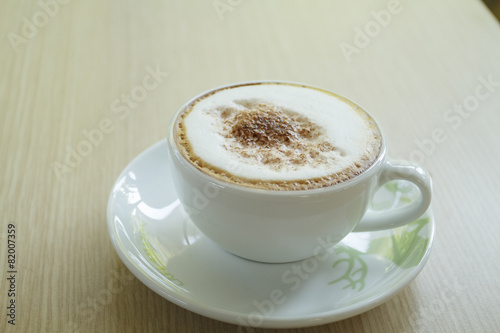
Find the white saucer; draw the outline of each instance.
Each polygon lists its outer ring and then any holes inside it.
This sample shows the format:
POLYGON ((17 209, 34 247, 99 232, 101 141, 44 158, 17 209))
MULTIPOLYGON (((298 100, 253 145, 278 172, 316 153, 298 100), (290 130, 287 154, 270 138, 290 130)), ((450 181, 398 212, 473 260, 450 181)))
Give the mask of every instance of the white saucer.
MULTIPOLYGON (((409 225, 388 231, 352 233, 333 249, 332 253, 321 261, 313 258, 298 262, 283 264, 266 264, 248 261, 227 253, 205 237, 192 223, 178 201, 170 176, 167 163, 169 157, 166 143, 164 139, 143 152, 126 167, 116 182, 109 198, 107 215, 110 238, 120 258, 135 276, 159 295, 180 306, 202 315, 236 325, 273 328, 284 328, 314 326, 347 318, 364 312, 381 304, 397 293, 418 275, 428 258, 434 236, 434 220, 430 213, 409 225)), ((373 205, 377 210, 403 204, 418 193, 411 184, 400 181, 388 184, 376 194, 373 205)))

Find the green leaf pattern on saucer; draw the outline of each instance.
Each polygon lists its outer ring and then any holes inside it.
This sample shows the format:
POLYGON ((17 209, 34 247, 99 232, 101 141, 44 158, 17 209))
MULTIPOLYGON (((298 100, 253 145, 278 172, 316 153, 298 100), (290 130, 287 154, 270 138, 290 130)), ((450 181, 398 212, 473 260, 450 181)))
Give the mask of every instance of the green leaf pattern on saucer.
MULTIPOLYGON (((365 288, 365 280, 368 274, 369 266, 365 260, 365 256, 373 256, 382 257, 392 262, 397 266, 404 269, 418 265, 421 261, 429 244, 429 238, 420 236, 420 232, 429 222, 429 217, 425 216, 407 225, 392 230, 388 236, 386 231, 383 237, 375 238, 370 241, 368 249, 364 252, 358 250, 352 247, 341 244, 334 247, 335 254, 339 259, 333 262, 332 267, 335 271, 335 276, 341 275, 327 284, 340 284, 344 290, 350 288, 359 292, 365 288)), ((136 234, 139 238, 142 246, 142 251, 150 264, 168 280, 178 286, 182 287, 183 283, 167 270, 167 259, 163 257, 161 247, 157 238, 148 233, 146 223, 136 220, 135 222, 136 234)), ((378 210, 383 209, 389 209, 410 202, 415 199, 418 193, 408 182, 396 182, 388 182, 382 190, 384 195, 377 195, 383 199, 372 203, 372 209, 378 210)))
MULTIPOLYGON (((382 257, 392 262, 400 268, 405 269, 413 267, 419 264, 426 252, 430 239, 427 237, 421 237, 420 232, 430 221, 428 215, 421 218, 405 226, 394 229, 383 237, 372 239, 366 252, 362 252, 351 247, 348 247, 341 244, 335 247, 335 254, 340 258, 333 263, 332 268, 338 270, 342 268, 346 271, 338 278, 329 282, 329 285, 340 283, 346 284, 343 289, 349 288, 359 291, 363 290, 365 286, 365 279, 368 273, 368 266, 364 260, 364 256, 375 256, 382 257)), ((385 192, 382 200, 372 203, 372 209, 379 210, 388 209, 396 207, 412 201, 418 196, 418 191, 415 190, 414 186, 406 182, 394 181, 386 184, 384 187, 385 192)))
POLYGON ((364 254, 363 253, 352 248, 340 245, 335 248, 336 255, 346 254, 348 258, 343 258, 338 260, 333 263, 334 270, 338 266, 340 267, 342 263, 347 263, 347 268, 344 274, 340 277, 328 283, 331 285, 341 281, 346 281, 347 283, 342 289, 346 289, 350 286, 352 290, 358 288, 358 292, 359 291, 363 290, 365 286, 365 279, 367 275, 368 271, 368 266, 364 260, 360 257, 364 254))
POLYGON ((144 253, 149 261, 156 269, 159 272, 169 281, 173 283, 178 286, 182 286, 183 282, 174 277, 167 269, 167 259, 161 257, 160 254, 162 253, 159 249, 158 251, 159 243, 157 239, 146 232, 146 224, 143 222, 138 222, 138 228, 137 233, 140 238, 144 253))

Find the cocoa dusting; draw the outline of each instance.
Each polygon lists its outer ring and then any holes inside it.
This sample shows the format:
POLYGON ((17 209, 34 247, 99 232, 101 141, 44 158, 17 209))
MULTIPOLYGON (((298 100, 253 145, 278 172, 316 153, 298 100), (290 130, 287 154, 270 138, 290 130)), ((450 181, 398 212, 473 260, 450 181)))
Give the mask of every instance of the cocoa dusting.
POLYGON ((263 104, 259 104, 256 108, 237 114, 234 118, 234 123, 232 126, 231 135, 244 146, 250 146, 257 145, 263 147, 275 147, 284 144, 289 144, 298 138, 298 124, 294 122, 291 118, 275 107, 263 104))
POLYGON ((236 153, 245 158, 252 158, 258 162, 271 166, 276 169, 288 168, 293 169, 306 164, 315 164, 328 162, 324 154, 335 150, 334 146, 326 140, 323 128, 303 116, 276 106, 264 103, 260 103, 253 105, 249 105, 243 110, 233 110, 230 114, 226 109, 220 114, 223 125, 222 135, 228 140, 225 148, 236 153))

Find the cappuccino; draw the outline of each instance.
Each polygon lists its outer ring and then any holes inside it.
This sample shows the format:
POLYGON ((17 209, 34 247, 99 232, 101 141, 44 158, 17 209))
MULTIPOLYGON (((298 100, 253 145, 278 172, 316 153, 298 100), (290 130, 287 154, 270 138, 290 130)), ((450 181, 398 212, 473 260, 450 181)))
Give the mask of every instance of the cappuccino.
POLYGON ((260 82, 225 87, 208 93, 193 101, 182 110, 175 123, 175 142, 183 157, 201 171, 218 179, 234 184, 268 190, 304 190, 334 185, 355 177, 371 166, 380 153, 382 142, 380 130, 373 119, 364 111, 353 103, 332 93, 320 89, 288 83, 260 82))

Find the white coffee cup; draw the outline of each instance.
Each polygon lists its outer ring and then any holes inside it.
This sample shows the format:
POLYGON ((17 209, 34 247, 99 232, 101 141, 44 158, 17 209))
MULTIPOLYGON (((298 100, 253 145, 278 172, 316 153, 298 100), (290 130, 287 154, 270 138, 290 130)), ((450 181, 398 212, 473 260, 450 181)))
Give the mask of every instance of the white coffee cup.
POLYGON ((168 133, 168 146, 171 158, 170 168, 179 200, 197 227, 210 239, 227 251, 241 257, 259 262, 278 263, 295 261, 322 254, 330 247, 338 243, 351 232, 373 231, 393 228, 407 224, 419 218, 429 207, 431 200, 431 177, 422 167, 407 163, 390 161, 387 157, 386 144, 382 134, 382 147, 376 161, 365 171, 353 178, 338 184, 316 189, 280 191, 251 188, 226 182, 200 171, 187 160, 178 149, 174 135, 176 119, 186 106, 219 87, 196 96, 180 108, 173 118, 168 133), (405 206, 376 212, 368 207, 376 190, 391 180, 406 180, 416 185, 420 191, 418 199, 405 206))

